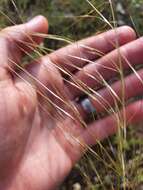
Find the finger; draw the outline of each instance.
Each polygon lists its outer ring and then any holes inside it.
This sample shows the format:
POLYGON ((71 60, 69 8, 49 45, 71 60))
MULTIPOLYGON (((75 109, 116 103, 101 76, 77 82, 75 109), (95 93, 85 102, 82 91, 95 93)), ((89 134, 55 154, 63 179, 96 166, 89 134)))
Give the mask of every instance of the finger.
POLYGON ((85 130, 81 137, 87 145, 93 145, 97 143, 97 142, 106 138, 110 135, 114 134, 121 126, 126 127, 122 125, 124 123, 124 119, 126 122, 126 126, 130 124, 134 124, 140 122, 142 122, 143 118, 143 100, 141 100, 131 104, 126 107, 125 111, 126 112, 122 111, 121 112, 111 116, 109 116, 105 118, 95 122, 89 125, 86 131, 85 130), (119 124, 118 115, 120 119, 120 127, 119 124))
MULTIPOLYGON (((143 37, 140 38, 123 46, 118 49, 114 50, 100 59, 95 62, 92 62, 84 67, 82 70, 76 73, 73 79, 77 83, 81 84, 81 83, 91 88, 97 89, 105 86, 105 80, 108 80, 118 75, 121 71, 121 67, 125 70, 130 68, 131 71, 131 67, 137 65, 142 64, 143 56, 143 37)), ((66 88, 70 89, 71 95, 73 99, 77 96, 83 94, 82 90, 79 90, 78 85, 75 85, 68 83, 66 88)))
POLYGON ((34 36, 34 33, 47 33, 48 28, 48 24, 46 18, 42 16, 38 16, 36 17, 30 21, 24 24, 14 26, 5 28, 0 33, 0 44, 1 42, 0 51, 0 60, 4 60, 0 62, 0 66, 3 67, 9 67, 7 66, 13 67, 15 62, 18 63, 20 62, 22 55, 26 52, 28 52, 34 49, 38 43, 39 44, 43 39, 40 37, 38 37, 34 36))
MULTIPOLYGON (((139 96, 143 94, 143 69, 141 69, 141 70, 128 76, 124 79, 124 84, 120 81, 118 81, 112 84, 110 87, 104 88, 96 92, 95 93, 92 97, 88 97, 89 99, 89 100, 95 108, 96 109, 96 113, 108 112, 109 110, 110 109, 116 106, 116 104, 120 104, 120 106, 123 99, 124 97, 124 101, 128 100, 134 97, 139 96)), ((82 107, 81 104, 77 104, 77 106, 80 111, 82 115, 82 117, 87 116, 82 107)))
POLYGON ((109 52, 114 49, 118 45, 120 46, 133 40, 137 37, 136 36, 135 32, 131 28, 127 26, 124 26, 119 28, 105 32, 101 34, 91 37, 85 39, 63 48, 56 51, 48 55, 52 62, 60 67, 61 67, 71 72, 75 71, 77 67, 83 67, 88 61, 89 60, 94 60, 108 52, 109 52))

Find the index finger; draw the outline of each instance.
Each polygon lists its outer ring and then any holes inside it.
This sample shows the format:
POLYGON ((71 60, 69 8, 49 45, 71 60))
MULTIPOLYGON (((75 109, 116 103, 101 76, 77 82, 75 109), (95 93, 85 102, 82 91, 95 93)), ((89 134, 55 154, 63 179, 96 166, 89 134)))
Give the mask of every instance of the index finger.
POLYGON ((54 64, 56 64, 63 69, 65 69, 71 72, 75 71, 77 67, 82 68, 88 61, 89 60, 94 60, 107 53, 111 51, 117 47, 125 44, 133 40, 135 40, 136 36, 136 35, 133 29, 127 26, 121 26, 123 27, 116 28, 108 31, 79 41, 73 44, 66 47, 60 49, 48 55, 48 56, 54 64))

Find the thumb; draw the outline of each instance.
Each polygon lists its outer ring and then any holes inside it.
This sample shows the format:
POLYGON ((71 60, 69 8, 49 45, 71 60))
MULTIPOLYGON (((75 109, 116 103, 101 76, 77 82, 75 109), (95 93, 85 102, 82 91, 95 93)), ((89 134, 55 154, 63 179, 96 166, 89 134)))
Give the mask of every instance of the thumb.
MULTIPOLYGON (((39 35, 34 35, 34 33, 47 33, 48 29, 48 22, 46 18, 40 15, 38 16, 37 16, 28 22, 23 24, 13 26, 3 29, 0 33, 0 41, 4 48, 1 46, 0 50, 2 58, 4 59, 4 55, 9 55, 9 58, 12 60, 9 66, 13 66, 14 62, 18 63, 23 55, 28 52, 28 53, 32 51, 37 45, 38 44, 42 42, 43 38, 38 36, 39 35)), ((5 67, 7 65, 1 65, 1 62, 0 65, 5 67)), ((7 60, 7 63, 4 64, 9 64, 7 60)))

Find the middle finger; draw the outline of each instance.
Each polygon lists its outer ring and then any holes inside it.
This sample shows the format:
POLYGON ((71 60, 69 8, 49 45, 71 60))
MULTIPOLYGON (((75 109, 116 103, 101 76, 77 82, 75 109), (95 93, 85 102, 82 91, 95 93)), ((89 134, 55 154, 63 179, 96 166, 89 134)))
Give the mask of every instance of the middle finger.
POLYGON ((67 81, 67 87, 69 90, 71 95, 71 99, 73 99, 85 93, 83 89, 83 87, 92 88, 97 89, 105 86, 105 80, 108 80, 117 75, 121 72, 121 67, 125 70, 130 68, 133 66, 142 64, 143 56, 143 37, 139 39, 138 39, 123 46, 118 49, 114 50, 95 62, 92 62, 92 61, 81 70, 74 75, 73 76, 70 81, 67 81))

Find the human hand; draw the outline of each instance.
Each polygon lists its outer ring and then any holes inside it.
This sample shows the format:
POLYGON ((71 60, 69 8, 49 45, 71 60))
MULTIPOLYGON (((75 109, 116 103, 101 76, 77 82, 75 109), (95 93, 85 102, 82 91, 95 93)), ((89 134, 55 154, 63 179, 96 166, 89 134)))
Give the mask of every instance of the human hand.
MULTIPOLYGON (((117 131, 117 125, 114 114, 105 118, 92 122, 84 129, 82 121, 86 119, 87 114, 81 105, 74 100, 83 95, 83 91, 78 89, 75 81, 81 81, 92 88, 100 86, 100 81, 91 79, 88 73, 95 76, 99 73, 106 79, 116 75, 115 66, 111 61, 118 62, 118 50, 114 49, 118 38, 121 54, 128 59, 131 65, 135 65, 137 63, 141 63, 142 53, 142 39, 130 42, 135 39, 135 34, 133 30, 128 27, 119 27, 116 31, 112 30, 96 36, 91 37, 56 51, 39 59, 34 61, 24 68, 21 65, 21 60, 25 53, 30 53, 43 39, 33 33, 46 33, 48 29, 48 25, 46 19, 40 16, 28 23, 21 25, 7 28, 1 31, 0 36, 0 74, 0 97, 1 95, 0 109, 0 189, 13 190, 22 190, 26 189, 33 190, 53 189, 63 181, 73 166, 80 158, 84 152, 87 146, 95 144, 97 140, 101 140, 117 131), (100 59, 100 52, 106 54, 100 59), (69 74, 63 74, 63 70, 69 74), (97 60, 95 65, 94 60, 97 60)), ((141 101, 128 106, 126 110, 127 120, 135 113, 130 122, 141 120, 142 109, 140 109, 141 101)), ((138 81, 135 74, 130 77, 138 90, 134 93, 130 86, 130 78, 126 78, 126 99, 132 97, 141 93, 143 89, 138 86, 138 81)), ((97 91, 113 107, 113 97, 107 88, 97 91)), ((97 113, 103 111, 104 106, 109 106, 103 104, 103 108, 95 99, 89 98, 96 108, 97 113)), ((120 98, 120 82, 116 82, 112 87, 120 98)), ((129 64, 125 61, 123 67, 128 68, 129 64)), ((143 71, 139 71, 139 76, 142 72, 143 71)))

